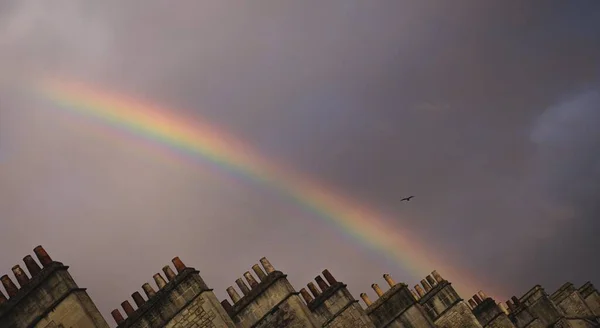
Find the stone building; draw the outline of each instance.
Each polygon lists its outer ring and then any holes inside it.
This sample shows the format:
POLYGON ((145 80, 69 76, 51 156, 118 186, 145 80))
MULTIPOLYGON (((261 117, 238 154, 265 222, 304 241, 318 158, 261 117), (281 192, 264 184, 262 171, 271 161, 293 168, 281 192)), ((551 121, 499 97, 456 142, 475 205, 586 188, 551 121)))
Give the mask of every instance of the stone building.
MULTIPOLYGON (((237 289, 231 286, 226 289, 230 299, 220 301, 194 268, 185 266, 176 256, 172 261, 173 266, 168 265, 153 276, 155 286, 145 282, 141 287, 145 297, 138 291, 121 303, 122 311, 116 308, 111 314, 118 328, 202 327, 263 328, 287 327, 376 328, 390 327, 407 328, 531 328, 544 327, 577 328, 600 327, 600 294, 589 281, 579 288, 568 282, 549 296, 541 286, 535 286, 521 297, 514 296, 505 303, 498 303, 481 291, 468 300, 461 299, 450 282, 434 271, 411 289, 407 284, 395 282, 389 274, 382 275, 390 288, 385 291, 376 283, 371 286, 379 297, 372 302, 364 292, 360 295, 366 307, 361 306, 342 282, 336 280, 327 269, 298 292, 288 281, 286 274, 275 269, 267 259, 263 258, 236 281, 237 289)), ((52 327, 61 328, 105 328, 110 327, 84 289, 78 286, 68 272, 68 267, 52 259, 39 245, 33 250, 40 264, 29 254, 23 259, 27 272, 17 265, 12 268, 14 279, 7 275, 0 277, 4 290, 0 290, 0 328, 52 327)))

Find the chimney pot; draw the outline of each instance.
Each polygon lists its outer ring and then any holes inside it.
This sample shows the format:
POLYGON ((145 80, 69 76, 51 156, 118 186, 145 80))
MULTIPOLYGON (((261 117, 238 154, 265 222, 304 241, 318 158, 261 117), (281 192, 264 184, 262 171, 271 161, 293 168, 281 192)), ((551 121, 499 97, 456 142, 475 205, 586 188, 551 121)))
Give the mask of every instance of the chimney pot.
POLYGON ((317 288, 313 282, 309 282, 307 285, 307 286, 315 298, 319 296, 321 293, 317 288))
POLYGON ((222 307, 224 308, 227 313, 231 313, 233 309, 233 307, 229 301, 230 300, 224 299, 221 303, 222 307))
POLYGON ((329 284, 329 285, 333 285, 337 283, 336 279, 333 276, 328 269, 326 269, 322 271, 322 273, 326 280, 329 284))
POLYGON ((37 263, 33 258, 31 255, 28 255, 23 258, 23 260, 32 278, 41 272, 41 269, 37 263))
POLYGON ((49 255, 41 245, 38 246, 34 248, 34 252, 36 256, 44 268, 48 266, 53 262, 50 256, 49 255))
POLYGON ((162 269, 166 277, 169 282, 173 280, 176 276, 176 275, 169 265, 167 265, 162 268, 164 269, 162 269))
POLYGON ((307 288, 302 288, 300 291, 301 294, 306 304, 308 304, 314 300, 314 299, 306 289, 307 288))
POLYGON ((172 263, 173 263, 178 273, 181 273, 186 267, 184 263, 183 263, 179 257, 176 257, 172 259, 172 263))
POLYGON ((274 267, 271 264, 265 257, 264 257, 260 259, 260 262, 265 270, 267 274, 269 274, 275 271, 274 267))
POLYGON ((392 278, 390 274, 384 274, 383 277, 386 281, 390 287, 394 287, 396 284, 394 280, 392 278))
POLYGON ((437 283, 441 283, 443 280, 442 276, 435 270, 431 273, 431 274, 437 282, 437 283))
POLYGON ((250 286, 251 289, 253 289, 257 287, 258 286, 258 282, 256 280, 249 271, 247 271, 243 274, 244 276, 244 277, 250 286))
POLYGON ((507 315, 510 313, 508 308, 506 304, 501 302, 498 304, 502 311, 507 315))
POLYGON ((515 310, 515 306, 511 300, 507 300, 506 303, 506 304, 511 312, 514 312, 515 310))
POLYGON ((416 301, 417 299, 417 302, 420 298, 419 295, 415 292, 416 291, 412 289, 410 290, 412 294, 416 301))
POLYGON ((488 298, 488 297, 484 292, 480 290, 478 293, 477 293, 482 300, 482 301, 488 298))
POLYGON ((421 299, 425 294, 425 291, 423 289, 420 285, 415 285, 414 287, 418 294, 421 299))
POLYGON ((167 283, 160 273, 156 273, 153 277, 153 278, 155 281, 159 290, 165 287, 167 283))
POLYGON ((14 283, 10 278, 8 275, 3 275, 0 279, 9 297, 11 298, 17 295, 18 291, 18 289, 14 283))
POLYGON ((322 291, 324 291, 328 289, 329 288, 328 284, 324 281, 322 277, 320 275, 315 277, 315 282, 316 280, 317 284, 321 290, 322 291))
POLYGON ((482 299, 478 296, 480 295, 475 294, 474 296, 473 294, 473 299, 476 303, 478 305, 482 303, 482 299))
POLYGON ((126 300, 127 301, 122 302, 121 305, 125 312, 128 317, 130 317, 135 311, 130 302, 126 300))
POLYGON ((5 295, 1 292, 3 291, 0 291, 0 306, 5 303, 6 303, 7 299, 5 295))
POLYGON ((244 296, 248 295, 248 294, 250 291, 249 287, 247 286, 241 278, 238 278, 235 282, 242 292, 244 296))
POLYGON ((122 315, 118 309, 114 309, 111 313, 111 314, 113 318, 117 324, 118 325, 120 325, 125 320, 122 315))
POLYGON ((519 304, 520 306, 520 301, 518 297, 514 296, 511 297, 511 298, 516 308, 519 304))
POLYGON ((142 285, 142 289, 143 289, 148 298, 149 299, 153 297, 156 293, 155 291, 149 283, 146 283, 142 285))
POLYGON ((22 288, 29 282, 29 278, 19 265, 15 265, 14 267, 13 265, 12 271, 16 278, 21 288, 22 288))
POLYGON ((376 292, 376 294, 380 297, 384 294, 380 287, 379 288, 378 284, 375 283, 371 285, 372 289, 376 292))
POLYGON ((366 293, 361 293, 360 296, 366 305, 367 307, 371 305, 372 303, 372 301, 371 301, 366 293))
POLYGON ((468 302, 472 310, 473 309, 477 306, 477 304, 473 299, 469 299, 468 302))
POLYGON ((231 286, 226 289, 226 290, 228 294, 232 300, 234 304, 238 302, 241 298, 237 291, 231 286))
POLYGON ((255 273, 258 277, 260 281, 264 281, 265 277, 266 279, 266 275, 265 273, 262 269, 258 264, 256 264, 252 266, 252 268, 255 273))
POLYGON ((429 283, 432 288, 437 285, 437 283, 435 279, 430 275, 429 274, 426 278, 427 282, 429 283))
POLYGON ((140 293, 136 291, 131 295, 137 307, 139 308, 144 305, 145 301, 146 302, 140 293))
POLYGON ((432 288, 429 284, 425 279, 424 279, 420 281, 422 285, 426 292, 429 292, 432 288))

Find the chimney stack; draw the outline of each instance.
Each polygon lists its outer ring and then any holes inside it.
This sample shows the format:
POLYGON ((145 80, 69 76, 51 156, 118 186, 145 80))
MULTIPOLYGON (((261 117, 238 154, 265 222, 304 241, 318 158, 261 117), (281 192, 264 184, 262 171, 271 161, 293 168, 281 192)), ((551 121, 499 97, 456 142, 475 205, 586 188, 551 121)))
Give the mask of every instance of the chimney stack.
POLYGON ((229 301, 230 300, 224 299, 221 303, 222 307, 224 308, 227 313, 231 313, 233 309, 233 307, 229 301))
POLYGON ((476 303, 478 305, 482 303, 482 300, 479 295, 475 294, 474 296, 473 294, 473 299, 476 303))
POLYGON ((238 278, 235 282, 242 292, 245 297, 250 291, 250 290, 248 287, 241 278, 238 278))
POLYGON ((329 271, 330 270, 326 269, 322 271, 322 273, 326 280, 329 284, 329 285, 333 285, 337 283, 336 279, 333 276, 329 271))
POLYGON ((431 285, 432 288, 437 285, 437 283, 435 279, 430 275, 429 274, 426 278, 427 282, 431 285))
POLYGON ((122 315, 118 309, 114 309, 111 313, 111 314, 113 318, 117 324, 118 325, 119 325, 124 321, 125 321, 122 315))
POLYGON ((424 279, 420 281, 421 284, 424 288, 426 292, 429 292, 432 288, 429 284, 425 279, 424 279))
POLYGON ((29 282, 29 278, 19 265, 15 265, 14 267, 13 265, 12 271, 16 278, 21 288, 22 288, 29 282))
POLYGON ((307 286, 315 298, 319 296, 321 294, 319 290, 316 287, 313 282, 309 282, 307 285, 307 286))
POLYGON ((180 273, 186 269, 186 267, 184 263, 183 263, 179 257, 176 257, 172 259, 172 263, 173 263, 178 273, 180 273))
POLYGON ((156 293, 152 286, 148 283, 146 283, 142 285, 142 289, 143 289, 148 298, 149 299, 153 297, 156 293))
POLYGON ((162 269, 166 277, 169 282, 173 280, 176 276, 176 275, 169 265, 167 265, 162 268, 164 269, 162 269))
POLYGON ((38 246, 34 248, 34 252, 36 256, 44 268, 48 266, 53 262, 51 258, 45 250, 40 244, 39 246, 38 246))
POLYGON ((125 312, 128 317, 130 317, 135 311, 129 301, 125 300, 127 301, 122 302, 121 305, 125 312))
POLYGON ((267 274, 269 274, 275 271, 274 267, 271 264, 266 258, 267 257, 264 257, 260 259, 260 262, 265 270, 267 274))
POLYGON ((237 291, 231 286, 229 286, 226 290, 226 291, 234 303, 234 304, 238 302, 241 298, 237 291))
POLYGON ((0 279, 9 297, 11 298, 17 295, 18 291, 18 289, 14 283, 10 278, 8 275, 3 275, 0 279))
POLYGON ((305 288, 303 288, 300 290, 300 294, 301 294, 303 298, 306 303, 307 304, 308 304, 314 300, 314 299, 310 294, 305 288))
POLYGON ((374 290, 379 297, 381 297, 384 293, 378 285, 378 284, 375 283, 371 285, 372 289, 374 290))
POLYGON ((252 266, 252 268, 255 273, 258 277, 260 281, 264 281, 265 277, 266 279, 266 275, 265 273, 262 269, 258 264, 256 264, 252 266))
POLYGON ((441 283, 443 280, 442 276, 435 270, 431 273, 431 274, 437 282, 437 283, 441 283))
POLYGON ((316 281, 320 289, 323 291, 327 290, 330 287, 327 284, 320 275, 315 277, 315 281, 316 281))
POLYGON ((137 307, 139 308, 144 305, 145 301, 146 302, 140 293, 136 291, 131 295, 133 299, 136 304, 137 307))
POLYGON ((258 283, 249 271, 247 271, 243 274, 244 276, 244 277, 250 286, 251 289, 253 289, 258 286, 258 283))
POLYGON ((396 284, 394 280, 392 278, 390 274, 384 274, 383 277, 386 281, 390 287, 394 287, 396 284))
POLYGON ((41 270, 41 269, 37 263, 33 258, 31 255, 28 255, 23 258, 23 262, 24 262, 31 276, 32 277, 36 276, 41 270))
POLYGON ((6 302, 7 302, 8 299, 6 297, 2 292, 1 290, 0 292, 0 306, 6 302))
POLYGON ((153 277, 153 278, 155 281, 159 290, 164 288, 165 287, 167 283, 166 282, 160 273, 156 273, 153 277))
POLYGON ((469 306, 470 304, 471 309, 474 309, 477 305, 477 304, 473 299, 469 299, 468 302, 469 306))
POLYGON ((361 293, 360 296, 364 302, 367 306, 367 307, 371 305, 372 303, 372 301, 371 301, 366 293, 361 293))
POLYGON ((421 298, 425 295, 425 291, 423 289, 420 285, 415 285, 414 287, 419 296, 419 298, 421 298))

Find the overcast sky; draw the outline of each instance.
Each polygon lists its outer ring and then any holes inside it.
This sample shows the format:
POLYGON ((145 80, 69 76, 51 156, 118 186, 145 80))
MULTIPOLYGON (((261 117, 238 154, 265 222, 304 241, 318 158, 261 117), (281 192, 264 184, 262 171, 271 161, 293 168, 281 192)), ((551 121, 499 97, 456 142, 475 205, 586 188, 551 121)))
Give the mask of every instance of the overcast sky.
POLYGON ((178 161, 131 139, 76 118, 48 103, 36 101, 24 80, 51 73, 101 85, 124 94, 140 96, 181 110, 178 114, 209 120, 247 142, 266 156, 332 185, 364 203, 397 219, 400 226, 410 227, 414 237, 445 254, 445 262, 473 275, 486 287, 502 292, 502 296, 521 295, 537 283, 552 292, 565 281, 600 283, 600 265, 597 260, 600 224, 600 1, 357 1, 266 1, 169 1, 0 0, 0 265, 6 273, 38 244, 43 244, 53 257, 68 265, 77 282, 87 290, 110 322, 110 312, 177 255, 197 269, 222 300, 228 287, 264 255, 286 274, 298 290, 326 267, 356 295, 364 291, 375 297, 369 286, 388 271, 397 280, 413 285, 420 280, 401 267, 392 265, 335 229, 320 226, 311 213, 270 193, 264 185, 241 182, 208 166, 178 161), (398 202, 406 195, 416 195, 410 203, 398 202))

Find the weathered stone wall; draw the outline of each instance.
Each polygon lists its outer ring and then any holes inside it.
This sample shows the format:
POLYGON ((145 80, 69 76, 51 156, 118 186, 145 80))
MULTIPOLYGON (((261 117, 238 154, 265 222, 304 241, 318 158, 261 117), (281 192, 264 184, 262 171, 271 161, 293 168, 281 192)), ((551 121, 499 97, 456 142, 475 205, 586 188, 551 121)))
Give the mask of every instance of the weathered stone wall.
POLYGON ((515 326, 506 314, 502 313, 501 313, 490 321, 487 325, 484 326, 484 328, 515 328, 515 326))
POLYGON ((298 295, 292 295, 274 308, 267 314, 253 327, 260 328, 302 328, 319 327, 319 326, 304 303, 299 297, 298 295))
POLYGON ((226 319, 219 313, 218 308, 220 305, 214 294, 210 292, 204 292, 195 299, 172 319, 168 323, 164 328, 185 328, 189 327, 206 328, 210 328, 231 327, 232 325, 231 321, 226 319))
POLYGON ((375 328, 375 326, 369 318, 363 309, 354 298, 343 283, 338 282, 329 286, 321 295, 308 304, 309 308, 318 319, 321 324, 325 327, 340 327, 375 328))
POLYGON ((482 328, 481 324, 473 314, 468 306, 462 301, 459 301, 449 308, 443 313, 434 321, 437 326, 441 328, 452 328, 456 327, 467 328, 482 328))
POLYGON ((593 315, 592 311, 588 307, 585 301, 581 295, 573 285, 572 283, 566 283, 553 294, 551 298, 554 303, 561 311, 563 315, 570 317, 588 317, 593 315))
POLYGON ((472 312, 479 322, 483 327, 506 328, 514 328, 514 326, 508 317, 496 303, 493 299, 487 298, 475 307, 472 312))
POLYGON ((519 307, 526 308, 529 313, 534 317, 539 319, 543 324, 548 325, 552 324, 558 320, 562 315, 556 305, 552 301, 549 296, 540 285, 534 287, 521 298, 519 307))
POLYGON ((422 307, 416 300, 408 288, 405 284, 397 284, 389 290, 367 308, 366 311, 376 327, 411 327, 411 325, 415 327, 435 327, 432 321, 425 313, 422 307))
POLYGON ((65 327, 92 328, 104 327, 108 328, 108 326, 87 294, 83 291, 79 290, 70 294, 33 327, 39 328, 52 327, 60 327, 61 325, 65 327))
POLYGON ((588 307, 596 316, 600 316, 600 294, 589 281, 583 285, 583 286, 579 288, 579 292, 582 296, 586 303, 588 307))

